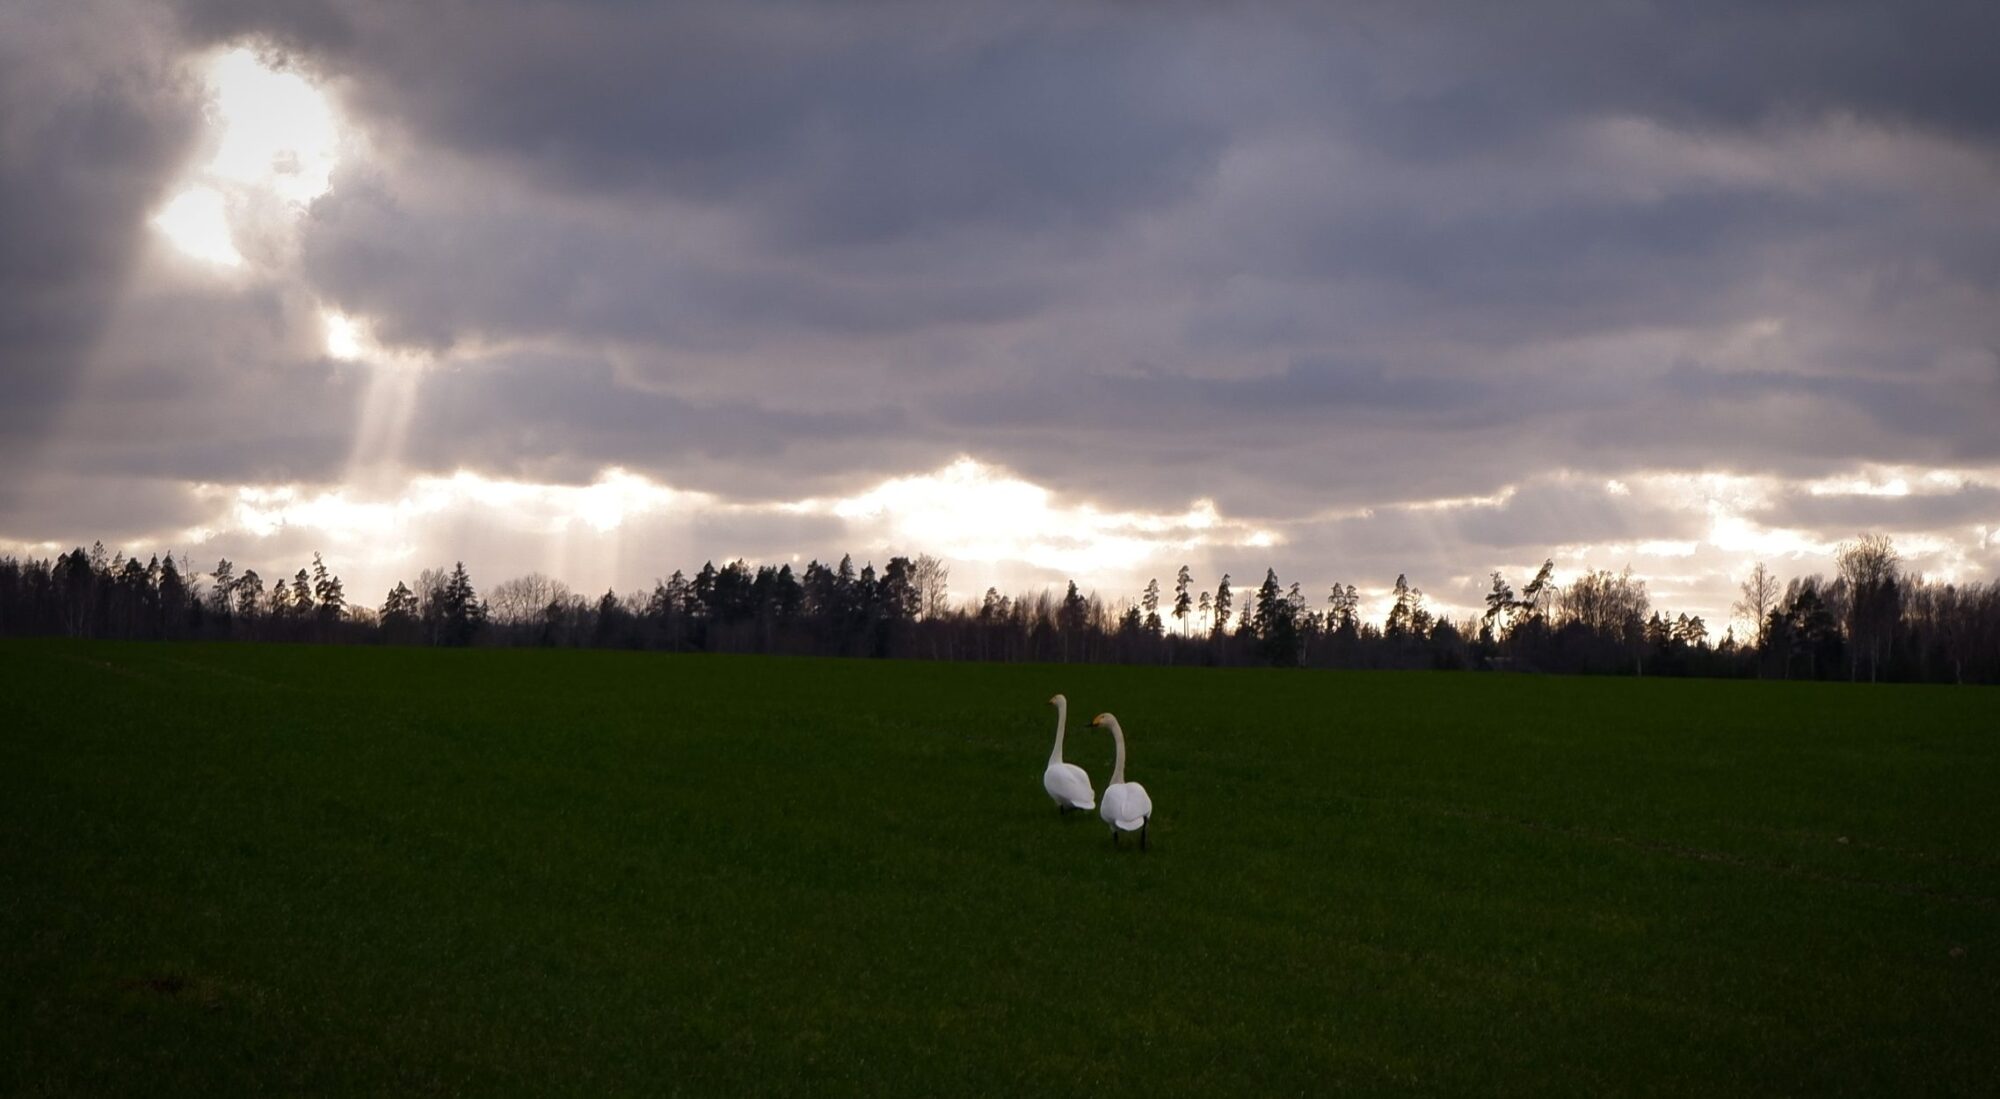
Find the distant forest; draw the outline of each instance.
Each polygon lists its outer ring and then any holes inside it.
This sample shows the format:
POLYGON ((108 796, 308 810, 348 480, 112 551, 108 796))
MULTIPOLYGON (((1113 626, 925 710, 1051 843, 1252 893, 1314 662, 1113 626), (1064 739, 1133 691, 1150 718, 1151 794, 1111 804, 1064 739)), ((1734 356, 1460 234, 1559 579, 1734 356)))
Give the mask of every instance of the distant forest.
POLYGON ((1644 583, 1627 573, 1589 572, 1558 586, 1549 561, 1519 587, 1496 571, 1482 614, 1456 621, 1429 610, 1423 592, 1398 575, 1384 621, 1362 621, 1356 586, 1336 584, 1319 600, 1268 571, 1256 589, 1238 591, 1227 574, 1211 589, 1196 587, 1188 568, 1112 605, 1077 588, 1011 596, 990 588, 974 603, 953 603, 946 564, 928 555, 891 557, 880 571, 844 556, 836 565, 704 564, 692 577, 678 570, 648 591, 587 597, 536 573, 479 591, 462 563, 397 583, 376 609, 353 601, 319 555, 289 578, 270 580, 224 559, 202 575, 184 558, 128 558, 97 545, 45 560, 0 557, 0 634, 145 639, 222 639, 439 645, 549 646, 963 660, 1499 670, 1564 673, 2000 683, 2000 585, 1931 582, 1905 572, 1889 537, 1866 535, 1838 549, 1838 575, 1780 579, 1760 563, 1741 584, 1736 617, 1759 625, 1750 636, 1716 635, 1701 618, 1652 608, 1644 583))

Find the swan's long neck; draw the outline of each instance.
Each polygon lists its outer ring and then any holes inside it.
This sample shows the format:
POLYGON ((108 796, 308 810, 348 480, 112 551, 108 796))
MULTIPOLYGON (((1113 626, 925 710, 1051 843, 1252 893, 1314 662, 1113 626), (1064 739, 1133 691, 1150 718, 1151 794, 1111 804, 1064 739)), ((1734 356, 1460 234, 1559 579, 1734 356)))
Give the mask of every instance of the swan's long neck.
POLYGON ((1056 701, 1058 716, 1054 745, 1049 761, 1052 766, 1063 761, 1063 746, 1066 723, 1066 699, 1056 701))
POLYGON ((1125 742, 1120 728, 1114 719, 1107 723, 1110 732, 1114 739, 1115 749, 1115 763, 1113 772, 1109 780, 1109 785, 1117 785, 1124 782, 1124 772, 1126 753, 1125 742))

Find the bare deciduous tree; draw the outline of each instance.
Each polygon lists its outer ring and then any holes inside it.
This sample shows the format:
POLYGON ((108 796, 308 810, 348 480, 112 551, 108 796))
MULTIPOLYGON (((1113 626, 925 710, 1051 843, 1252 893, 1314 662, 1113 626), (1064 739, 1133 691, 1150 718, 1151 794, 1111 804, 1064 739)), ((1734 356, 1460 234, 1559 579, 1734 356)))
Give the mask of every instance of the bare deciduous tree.
POLYGON ((1877 678, 1879 665, 1893 641, 1894 628, 1901 615, 1902 586, 1898 574, 1899 556, 1887 534, 1869 533, 1852 542, 1842 543, 1836 554, 1836 561, 1848 591, 1844 619, 1848 630, 1851 678, 1857 678, 1860 660, 1867 658, 1871 682, 1877 678))
POLYGON ((1732 612, 1739 617, 1748 620, 1752 626, 1756 646, 1761 650, 1765 644, 1768 616, 1780 597, 1780 586, 1777 579, 1761 560, 1739 587, 1742 596, 1732 605, 1732 612))
POLYGON ((942 560, 928 554, 920 554, 914 559, 912 582, 916 591, 919 618, 923 620, 936 620, 949 612, 948 582, 950 569, 942 560))
POLYGON ((503 626, 523 626, 540 623, 549 605, 558 600, 566 600, 571 593, 564 583, 536 572, 496 584, 486 595, 493 623, 503 626))

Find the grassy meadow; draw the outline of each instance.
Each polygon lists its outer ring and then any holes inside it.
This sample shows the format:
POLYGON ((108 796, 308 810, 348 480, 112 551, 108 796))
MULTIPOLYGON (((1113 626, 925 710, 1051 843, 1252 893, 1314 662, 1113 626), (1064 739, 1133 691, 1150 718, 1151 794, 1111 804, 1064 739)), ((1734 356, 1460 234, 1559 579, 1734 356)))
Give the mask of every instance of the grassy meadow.
POLYGON ((1098 667, 966 665, 607 653, 0 642, 0 1093, 943 1094, 1992 1094, 2000 1065, 2000 691, 1930 687, 1098 667), (1096 817, 1060 819, 1040 789, 1059 690, 1072 700, 1068 756, 1104 785, 1112 745, 1088 718, 1114 710, 1157 807, 1150 852, 1115 851, 1096 817))

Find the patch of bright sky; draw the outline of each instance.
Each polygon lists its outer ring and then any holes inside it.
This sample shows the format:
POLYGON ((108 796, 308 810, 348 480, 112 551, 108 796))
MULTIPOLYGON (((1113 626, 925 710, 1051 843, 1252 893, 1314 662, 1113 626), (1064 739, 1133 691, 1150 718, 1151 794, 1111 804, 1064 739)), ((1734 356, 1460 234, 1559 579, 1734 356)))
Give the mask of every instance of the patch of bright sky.
POLYGON ((214 132, 214 156, 194 168, 153 222, 177 248, 193 258, 232 267, 244 262, 230 218, 231 196, 272 196, 300 211, 329 190, 341 145, 341 126, 330 100, 299 74, 270 67, 250 48, 238 47, 220 53, 199 68, 211 95, 209 123, 214 132))
MULTIPOLYGON (((163 548, 182 549, 244 537, 260 541, 287 531, 308 536, 343 570, 383 588, 418 553, 460 557, 477 548, 450 544, 472 519, 523 540, 561 546, 563 566, 596 576, 616 576, 615 555, 622 530, 644 520, 726 522, 729 516, 812 515, 840 520, 846 544, 860 555, 927 552, 967 567, 956 578, 971 585, 984 575, 1019 575, 1014 565, 1072 578, 1112 600, 1188 558, 1241 561, 1249 551, 1282 542, 1281 533, 1221 514, 1211 501, 1195 501, 1183 512, 1112 511, 1079 502, 968 456, 929 473, 889 479, 848 496, 739 503, 703 493, 678 490, 626 469, 607 468, 590 484, 557 485, 496 478, 465 471, 448 476, 395 477, 322 489, 283 485, 204 485, 195 491, 215 509, 215 519, 160 542, 163 548)), ((1830 571, 1838 540, 1810 531, 1762 525, 1756 507, 1763 501, 1806 490, 1807 482, 1722 474, 1650 472, 1625 476, 1634 493, 1661 493, 1661 503, 1709 509, 1710 528, 1700 540, 1640 540, 1556 547, 1559 584, 1588 569, 1634 567, 1664 609, 1705 613, 1714 627, 1724 622, 1736 580, 1755 560, 1768 560, 1782 575, 1830 571)), ((1970 545, 1937 531, 1891 531, 1909 567, 1935 579, 1972 579, 1991 569, 1975 555, 2000 537, 1989 524, 1970 545)), ((1463 578, 1410 576, 1435 611, 1458 619, 1478 612, 1484 569, 1463 578)), ((1373 621, 1387 610, 1387 586, 1363 585, 1360 594, 1373 621)), ((1536 559, 1493 563, 1518 585, 1540 564, 1536 559)), ((1989 475, 1939 470, 1956 483, 1993 483, 1989 475)), ((1314 602, 1323 600, 1323 577, 1300 576, 1314 602)), ((1914 484, 1946 484, 1919 470, 1904 478, 1914 484)), ((1872 471, 1850 483, 1883 484, 1890 479, 1872 471)))
POLYGON ((227 267, 241 266, 243 259, 234 244, 223 197, 220 192, 206 186, 195 186, 180 192, 153 218, 152 223, 182 252, 194 258, 227 267))
MULTIPOLYGON (((404 346, 383 344, 375 336, 373 326, 367 318, 324 307, 319 314, 327 356, 334 359, 349 362, 361 362, 376 366, 420 370, 437 365, 436 360, 427 353, 404 346)), ((468 357, 486 353, 487 349, 469 342, 465 353, 468 357)))
POLYGON ((1392 505, 1400 510, 1413 512, 1451 510, 1468 508, 1495 507, 1505 504, 1518 490, 1518 486, 1508 485, 1496 494, 1432 499, 1392 505))
POLYGON ((603 534, 618 528, 632 515, 661 513, 683 504, 713 504, 713 497, 671 489, 619 468, 609 468, 589 485, 550 485, 491 478, 462 470, 449 477, 423 476, 413 478, 393 497, 368 498, 346 487, 308 492, 296 486, 200 486, 196 493, 228 502, 226 526, 264 538, 286 527, 304 528, 364 544, 389 536, 402 536, 424 518, 469 508, 507 517, 510 526, 528 533, 557 534, 582 526, 603 534))
POLYGON ((206 170, 216 177, 265 188, 302 207, 328 191, 339 148, 339 126, 329 99, 298 74, 268 67, 251 49, 239 47, 222 54, 208 66, 208 81, 214 92, 214 115, 221 134, 216 153, 206 170))
POLYGON ((588 485, 540 484, 487 477, 471 472, 409 478, 374 491, 355 484, 317 490, 289 485, 202 485, 195 492, 220 510, 216 521, 181 533, 183 540, 206 542, 231 531, 263 539, 287 530, 304 531, 349 557, 405 558, 433 527, 449 529, 454 518, 477 513, 527 536, 608 535, 636 519, 676 515, 808 514, 835 517, 845 524, 857 549, 893 548, 892 552, 924 552, 965 563, 1024 564, 1080 579, 1117 577, 1171 554, 1211 547, 1269 548, 1282 540, 1277 532, 1224 517, 1205 499, 1178 513, 1114 511, 1062 500, 1049 490, 967 457, 934 472, 887 480, 852 496, 734 504, 704 493, 677 490, 630 471, 610 467, 588 485))
MULTIPOLYGON (((213 156, 190 169, 180 188, 153 221, 171 243, 188 256, 229 268, 245 264, 231 217, 232 208, 274 199, 297 215, 330 190, 333 174, 349 138, 330 99, 299 73, 272 66, 252 48, 240 46, 218 53, 198 67, 210 94, 209 124, 213 132, 213 156)), ((381 347, 373 339, 364 319, 326 308, 321 315, 327 354, 336 360, 411 366, 410 357, 381 347)))
POLYGON ((1915 494, 1930 495, 1954 492, 1983 479, 1989 482, 1997 480, 1990 471, 1956 470, 1900 466, 1870 466, 1853 473, 1806 482, 1806 491, 1815 496, 1844 495, 1903 496, 1915 494))
POLYGON ((322 314, 327 354, 336 360, 351 361, 361 358, 363 351, 363 341, 366 335, 362 322, 334 310, 324 310, 322 314))
POLYGON ((946 558, 973 561, 1015 561, 1075 576, 1099 576, 1132 569, 1164 552, 1189 550, 1202 545, 1269 547, 1282 540, 1274 531, 1222 518, 1211 501, 1198 500, 1182 513, 1106 512, 1088 504, 1063 504, 1048 490, 966 456, 935 472, 892 479, 855 496, 833 501, 824 509, 851 524, 880 531, 888 543, 915 547, 946 558))

